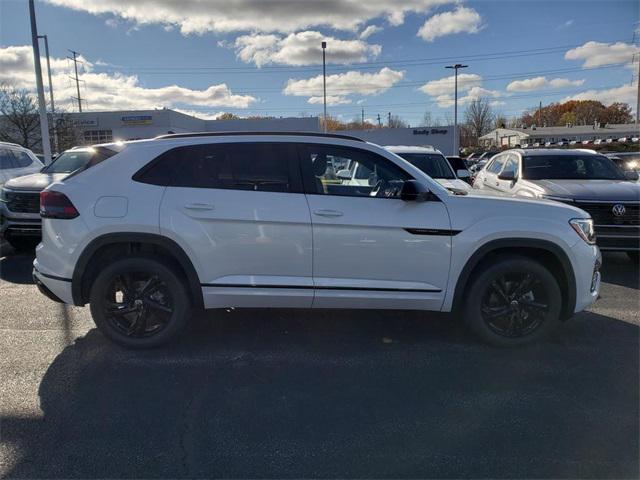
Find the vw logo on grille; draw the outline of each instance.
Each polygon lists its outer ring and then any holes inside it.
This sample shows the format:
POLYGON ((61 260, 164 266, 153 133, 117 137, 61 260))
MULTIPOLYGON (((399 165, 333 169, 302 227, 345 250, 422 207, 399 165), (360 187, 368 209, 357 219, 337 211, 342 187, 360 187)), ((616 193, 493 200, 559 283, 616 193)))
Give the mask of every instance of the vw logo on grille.
POLYGON ((620 204, 617 204, 612 207, 612 213, 616 216, 621 216, 625 215, 626 211, 626 209, 624 205, 620 204))

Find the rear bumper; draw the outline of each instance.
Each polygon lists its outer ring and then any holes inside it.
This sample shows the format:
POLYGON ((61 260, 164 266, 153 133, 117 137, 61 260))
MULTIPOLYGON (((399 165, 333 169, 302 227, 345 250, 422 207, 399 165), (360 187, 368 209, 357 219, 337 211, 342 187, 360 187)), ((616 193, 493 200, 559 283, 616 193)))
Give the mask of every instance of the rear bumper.
POLYGON ((34 269, 32 276, 35 284, 39 291, 45 296, 51 300, 58 303, 65 303, 61 299, 52 292, 40 279, 36 274, 36 270, 34 269))
POLYGON ((36 259, 34 261, 33 278, 36 285, 42 294, 57 302, 69 304, 73 304, 71 283, 71 279, 67 279, 43 272, 36 259))

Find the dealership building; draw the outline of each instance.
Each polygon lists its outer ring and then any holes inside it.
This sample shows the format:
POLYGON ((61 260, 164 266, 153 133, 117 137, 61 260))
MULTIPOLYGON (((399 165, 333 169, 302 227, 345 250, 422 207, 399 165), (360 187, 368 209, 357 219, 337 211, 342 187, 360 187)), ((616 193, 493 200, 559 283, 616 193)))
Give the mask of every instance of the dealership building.
POLYGON ((623 138, 639 137, 639 127, 635 124, 596 124, 590 125, 568 125, 560 127, 538 127, 534 125, 530 127, 508 128, 498 128, 481 137, 479 141, 482 146, 512 147, 525 144, 530 145, 537 143, 542 145, 548 142, 552 143, 576 141, 594 141, 598 140, 605 141, 609 139, 616 140, 623 138))

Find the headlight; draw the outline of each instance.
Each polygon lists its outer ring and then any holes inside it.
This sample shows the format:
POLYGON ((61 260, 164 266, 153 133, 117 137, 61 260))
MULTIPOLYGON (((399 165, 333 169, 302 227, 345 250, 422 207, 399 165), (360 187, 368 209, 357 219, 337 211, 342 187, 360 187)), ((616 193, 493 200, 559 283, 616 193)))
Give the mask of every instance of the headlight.
POLYGON ((596 243, 596 237, 594 228, 594 224, 592 219, 573 219, 569 221, 571 226, 582 239, 589 244, 592 245, 596 243))
POLYGON ((6 202, 7 200, 6 195, 7 191, 3 186, 0 190, 0 201, 6 202))

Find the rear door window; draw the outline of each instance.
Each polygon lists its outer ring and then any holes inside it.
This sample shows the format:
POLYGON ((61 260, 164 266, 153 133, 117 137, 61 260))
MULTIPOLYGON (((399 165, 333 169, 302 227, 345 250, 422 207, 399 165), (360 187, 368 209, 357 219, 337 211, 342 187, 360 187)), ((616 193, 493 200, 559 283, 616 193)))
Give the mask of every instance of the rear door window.
POLYGON ((6 170, 16 168, 15 158, 11 150, 7 148, 0 148, 0 170, 6 170))
POLYGON ((17 168, 21 168, 28 167, 32 165, 34 161, 25 151, 14 150, 13 152, 15 164, 16 164, 17 168))

